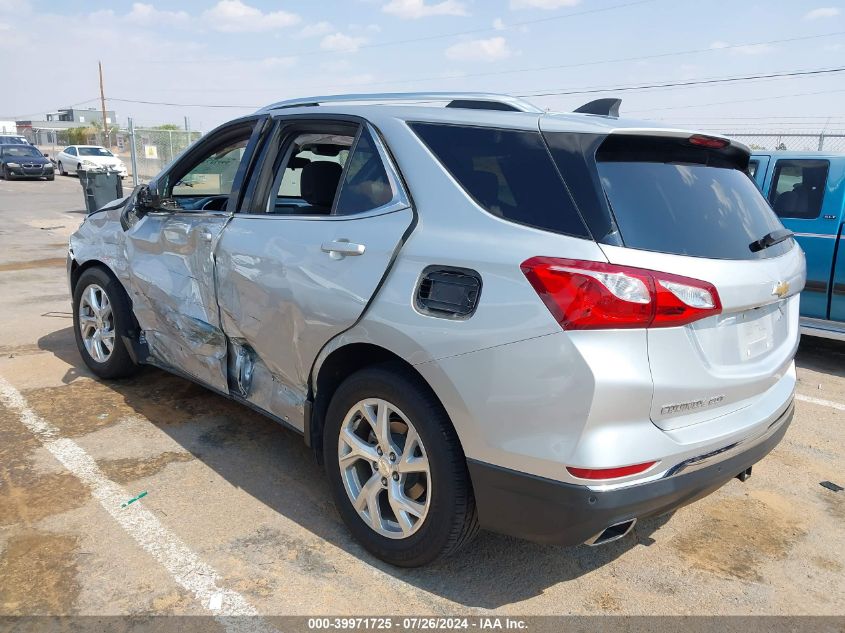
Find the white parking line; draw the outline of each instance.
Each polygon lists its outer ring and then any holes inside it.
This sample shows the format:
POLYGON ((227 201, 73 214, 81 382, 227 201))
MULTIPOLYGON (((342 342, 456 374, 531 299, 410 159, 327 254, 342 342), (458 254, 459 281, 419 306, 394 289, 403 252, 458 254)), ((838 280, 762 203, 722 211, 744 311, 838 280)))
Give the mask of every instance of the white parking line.
POLYGON ((17 413, 21 422, 61 464, 90 488, 93 495, 118 524, 148 553, 166 569, 177 583, 193 594, 202 605, 211 612, 228 632, 271 632, 276 630, 260 617, 231 617, 236 616, 257 616, 258 612, 241 594, 220 586, 222 578, 214 569, 204 562, 180 539, 160 523, 158 519, 138 502, 124 508, 120 505, 131 496, 120 486, 105 477, 93 458, 73 440, 60 437, 59 430, 34 412, 20 392, 0 375, 0 400, 11 410, 17 413))
POLYGON ((816 398, 800 394, 796 394, 794 399, 801 401, 819 405, 829 407, 841 411, 845 411, 845 405, 832 401, 821 399, 816 398))

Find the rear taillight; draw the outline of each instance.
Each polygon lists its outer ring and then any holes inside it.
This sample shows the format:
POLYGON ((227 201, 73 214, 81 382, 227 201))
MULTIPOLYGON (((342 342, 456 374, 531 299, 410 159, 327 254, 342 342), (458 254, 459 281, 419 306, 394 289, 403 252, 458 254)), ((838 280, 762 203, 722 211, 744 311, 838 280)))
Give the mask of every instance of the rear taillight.
POLYGON ((604 263, 545 257, 534 257, 522 263, 521 270, 564 330, 590 329, 669 327, 684 325, 720 312, 721 304, 715 286, 704 281, 650 270, 604 263))

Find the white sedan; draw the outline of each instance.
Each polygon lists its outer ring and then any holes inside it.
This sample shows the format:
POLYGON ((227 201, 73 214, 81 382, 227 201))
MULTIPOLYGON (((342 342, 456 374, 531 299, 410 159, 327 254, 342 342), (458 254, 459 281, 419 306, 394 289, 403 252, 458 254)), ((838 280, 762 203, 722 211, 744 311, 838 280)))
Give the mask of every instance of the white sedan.
POLYGON ((71 173, 76 173, 80 170, 105 167, 118 172, 122 177, 126 177, 128 172, 125 164, 107 149, 101 146, 79 145, 72 145, 59 152, 55 158, 57 169, 62 176, 71 173))

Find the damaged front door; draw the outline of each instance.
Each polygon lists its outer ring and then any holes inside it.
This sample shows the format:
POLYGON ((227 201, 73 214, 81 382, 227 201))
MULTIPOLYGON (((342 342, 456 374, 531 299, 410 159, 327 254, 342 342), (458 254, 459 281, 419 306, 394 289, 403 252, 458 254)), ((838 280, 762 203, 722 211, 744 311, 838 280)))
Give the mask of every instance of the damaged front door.
POLYGON ((229 209, 231 198, 236 197, 244 172, 244 166, 254 147, 250 143, 255 121, 249 121, 212 133, 159 178, 155 185, 161 196, 159 207, 151 210, 127 230, 127 252, 133 308, 149 350, 149 361, 183 373, 219 391, 227 392, 227 349, 226 338, 221 328, 215 288, 214 253, 218 239, 231 216, 229 209))

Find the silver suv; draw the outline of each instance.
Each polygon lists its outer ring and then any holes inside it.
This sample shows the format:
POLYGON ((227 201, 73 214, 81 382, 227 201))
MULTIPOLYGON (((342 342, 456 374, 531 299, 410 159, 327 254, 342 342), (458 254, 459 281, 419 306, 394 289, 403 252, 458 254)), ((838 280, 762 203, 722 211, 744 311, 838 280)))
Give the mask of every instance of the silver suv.
POLYGON ((804 256, 748 176, 749 149, 729 139, 621 120, 617 102, 602 99, 569 114, 547 113, 519 99, 499 95, 431 93, 308 98, 278 103, 219 127, 196 143, 152 182, 89 216, 70 240, 68 266, 78 347, 87 366, 101 378, 127 377, 140 364, 156 365, 244 403, 302 434, 326 469, 337 509, 355 537, 375 556, 399 566, 421 566, 468 543, 479 527, 550 544, 603 543, 624 536, 639 518, 663 514, 713 491, 736 475, 743 479, 783 436, 792 417, 800 291, 805 279, 804 256))

